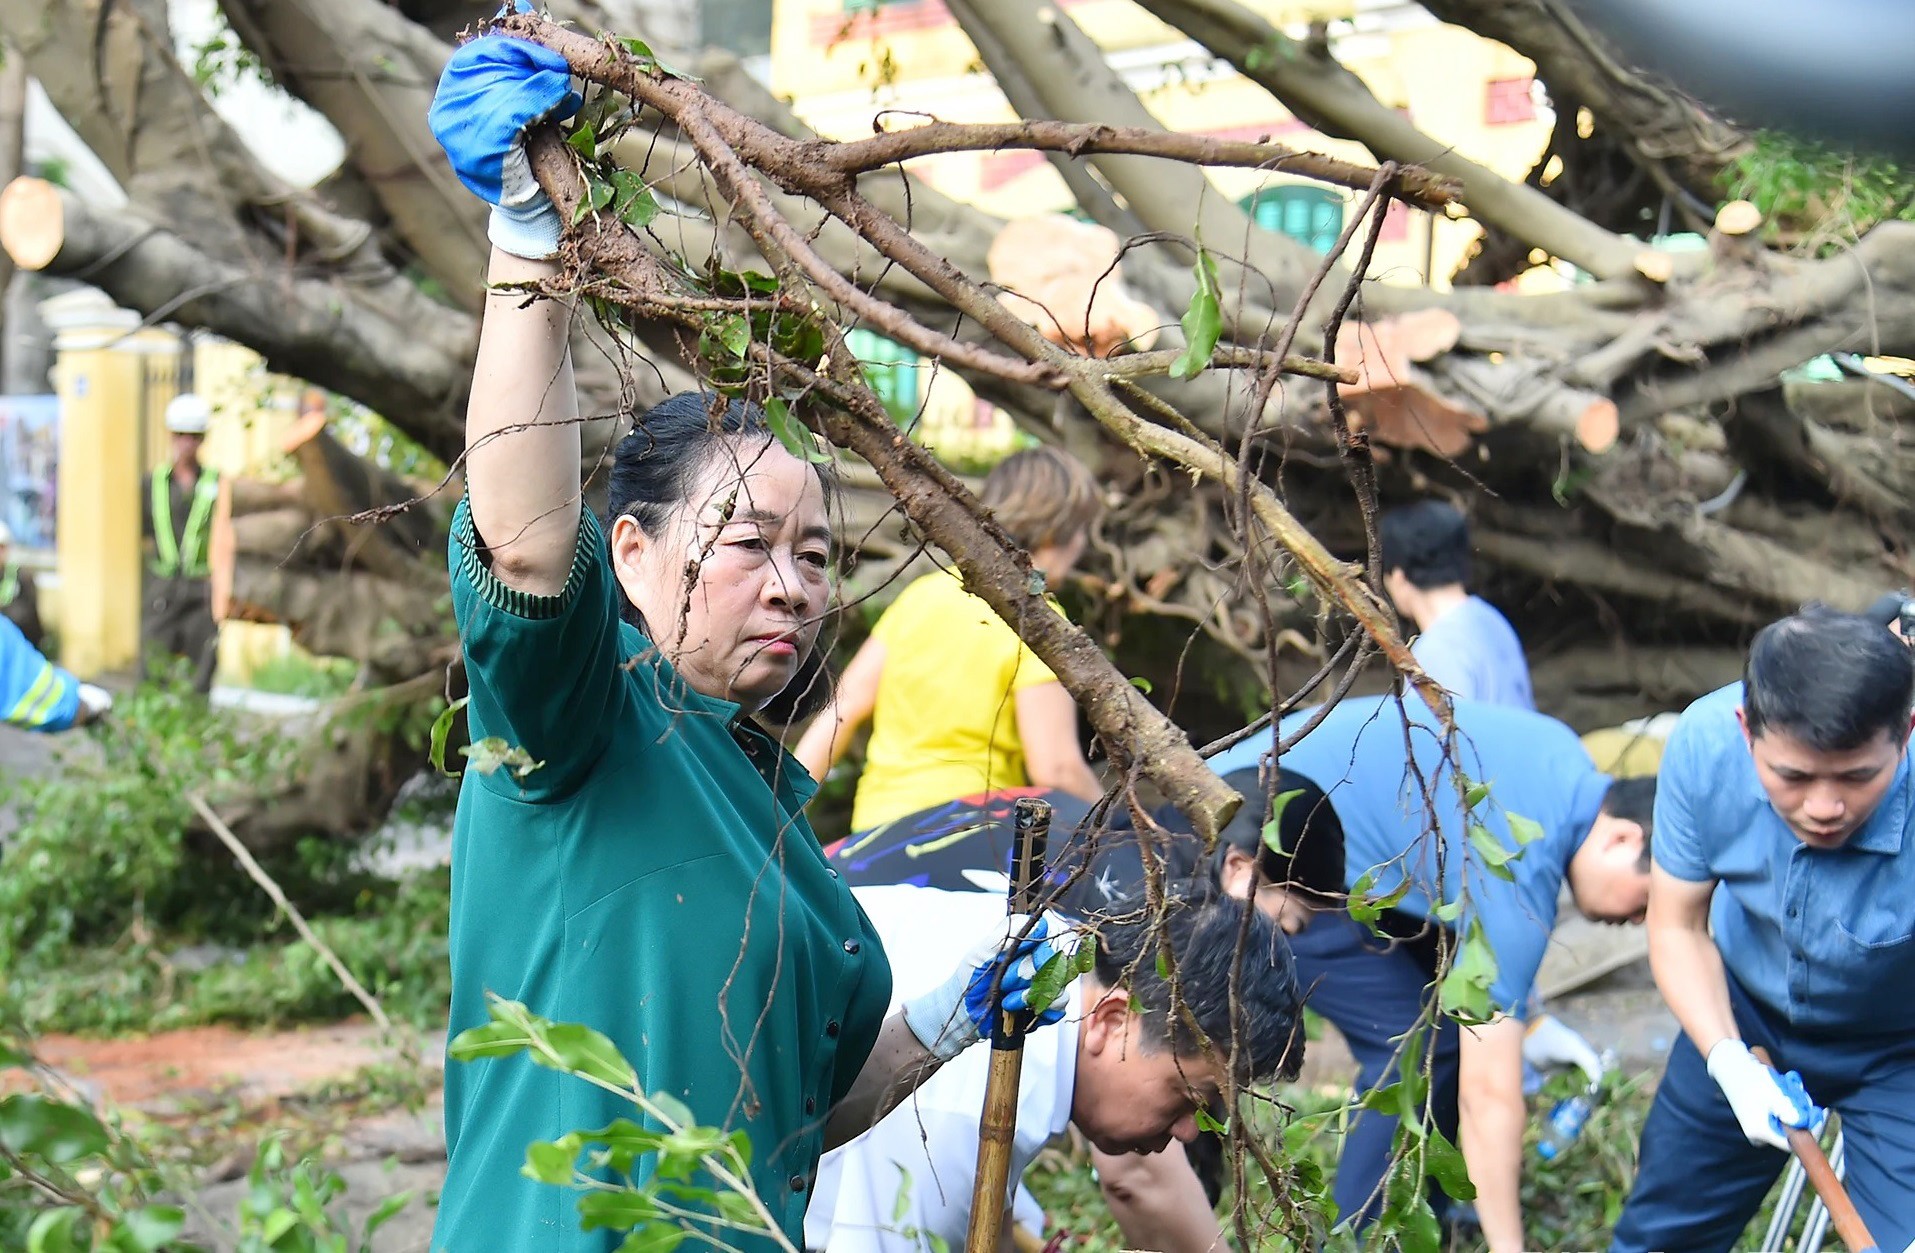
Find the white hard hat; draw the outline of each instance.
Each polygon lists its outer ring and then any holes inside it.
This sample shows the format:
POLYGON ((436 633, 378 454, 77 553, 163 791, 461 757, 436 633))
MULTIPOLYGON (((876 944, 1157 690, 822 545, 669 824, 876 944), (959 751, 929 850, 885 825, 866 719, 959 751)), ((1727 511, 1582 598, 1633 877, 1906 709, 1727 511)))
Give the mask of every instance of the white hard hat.
POLYGON ((175 397, 168 403, 165 413, 165 425, 168 432, 205 435, 210 417, 210 408, 202 397, 194 393, 184 393, 175 397))

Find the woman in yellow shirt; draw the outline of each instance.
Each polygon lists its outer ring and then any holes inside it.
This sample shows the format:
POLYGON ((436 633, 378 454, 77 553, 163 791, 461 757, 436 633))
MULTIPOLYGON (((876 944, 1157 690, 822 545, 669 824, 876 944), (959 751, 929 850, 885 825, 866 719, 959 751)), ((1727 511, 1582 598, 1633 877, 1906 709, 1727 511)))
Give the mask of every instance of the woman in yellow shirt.
MULTIPOLYGON (((1103 792, 1080 747, 1076 705, 1052 672, 983 600, 965 590, 956 571, 941 570, 916 579, 883 614, 839 681, 833 700, 806 731, 794 753, 815 778, 822 779, 867 718, 874 724, 853 808, 852 828, 860 832, 938 805, 991 791, 1031 787, 1052 789, 1094 802, 1103 792)), ((1079 561, 1102 505, 1089 470, 1066 452, 1042 447, 1013 454, 990 472, 981 499, 1053 588, 1061 583, 1079 561)))

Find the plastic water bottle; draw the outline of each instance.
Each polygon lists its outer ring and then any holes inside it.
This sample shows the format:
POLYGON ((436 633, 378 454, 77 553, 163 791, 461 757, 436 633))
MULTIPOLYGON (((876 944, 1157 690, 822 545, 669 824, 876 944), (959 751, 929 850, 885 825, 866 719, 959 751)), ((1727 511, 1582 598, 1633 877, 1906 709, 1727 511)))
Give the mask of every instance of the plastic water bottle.
POLYGON ((1595 1102, 1593 1093, 1587 1090, 1558 1102, 1551 1110, 1539 1140, 1537 1152, 1545 1160, 1553 1160, 1565 1153, 1581 1134, 1594 1107, 1595 1102))
MULTIPOLYGON (((1581 1092, 1560 1101, 1552 1108, 1539 1139, 1538 1154, 1545 1160, 1556 1160, 1580 1137, 1601 1094, 1601 1081, 1595 1078, 1581 1092)), ((1615 1059, 1612 1052, 1605 1050, 1600 1059, 1604 1073, 1614 1067, 1615 1059)))

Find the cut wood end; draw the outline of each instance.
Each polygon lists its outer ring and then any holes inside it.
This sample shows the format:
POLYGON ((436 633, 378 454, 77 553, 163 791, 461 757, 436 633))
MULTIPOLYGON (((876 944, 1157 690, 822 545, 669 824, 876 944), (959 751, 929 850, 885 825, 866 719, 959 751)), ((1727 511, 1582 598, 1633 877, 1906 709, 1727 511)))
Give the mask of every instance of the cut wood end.
POLYGON ((41 271, 58 256, 64 241, 64 217, 59 188, 46 180, 24 175, 15 179, 0 191, 0 244, 18 267, 30 271, 41 271))
POLYGON ((1592 453, 1601 454, 1612 448, 1619 438, 1620 426, 1618 406, 1606 398, 1598 398, 1591 403, 1578 418, 1575 425, 1576 438, 1582 447, 1592 453))
POLYGON ((1745 235, 1755 230, 1763 220, 1762 212, 1752 203, 1746 200, 1734 200, 1723 205, 1715 218, 1715 229, 1722 234, 1732 236, 1745 235))
POLYGON ((1646 250, 1637 254, 1634 259, 1634 267, 1640 275, 1658 284, 1667 284, 1674 275, 1674 260, 1668 253, 1655 250, 1646 250))

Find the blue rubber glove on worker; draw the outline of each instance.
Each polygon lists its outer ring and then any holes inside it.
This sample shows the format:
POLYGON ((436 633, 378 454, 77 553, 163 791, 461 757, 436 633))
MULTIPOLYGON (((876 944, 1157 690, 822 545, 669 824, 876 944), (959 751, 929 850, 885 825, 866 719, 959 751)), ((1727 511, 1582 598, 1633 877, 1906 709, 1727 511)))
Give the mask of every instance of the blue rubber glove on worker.
MULTIPOLYGON (((1053 914, 1046 914, 1031 925, 1029 934, 1010 948, 1031 921, 1024 915, 1009 916, 1006 929, 995 933, 972 949, 944 983, 901 1007, 907 1024, 923 1045, 939 1060, 945 1062, 990 1033, 994 1011, 991 994, 995 969, 1009 959, 1001 983, 1003 1009, 1015 1012, 1026 1009, 1029 991, 1038 971, 1055 957, 1074 954, 1078 942, 1092 942, 1053 914)), ((1038 1027, 1061 1021, 1064 1010, 1061 998, 1034 1019, 1038 1027)))
POLYGON ((1789 1128, 1805 1129, 1819 1135, 1826 1120, 1826 1111, 1813 1103, 1806 1092, 1801 1076, 1795 1071, 1779 1073, 1753 1056, 1741 1040, 1723 1039, 1711 1048, 1706 1065, 1727 1099, 1746 1138, 1752 1143, 1788 1150, 1787 1132, 1789 1128))
MULTIPOLYGON (((521 257, 543 259, 555 254, 562 228, 558 213, 533 176, 524 148, 524 129, 540 121, 569 119, 581 106, 581 95, 572 88, 568 63, 558 54, 542 46, 490 33, 470 41, 455 51, 444 69, 427 117, 459 180, 494 207, 487 235, 500 249, 521 257)), ((533 11, 527 0, 515 0, 517 12, 533 11)))

